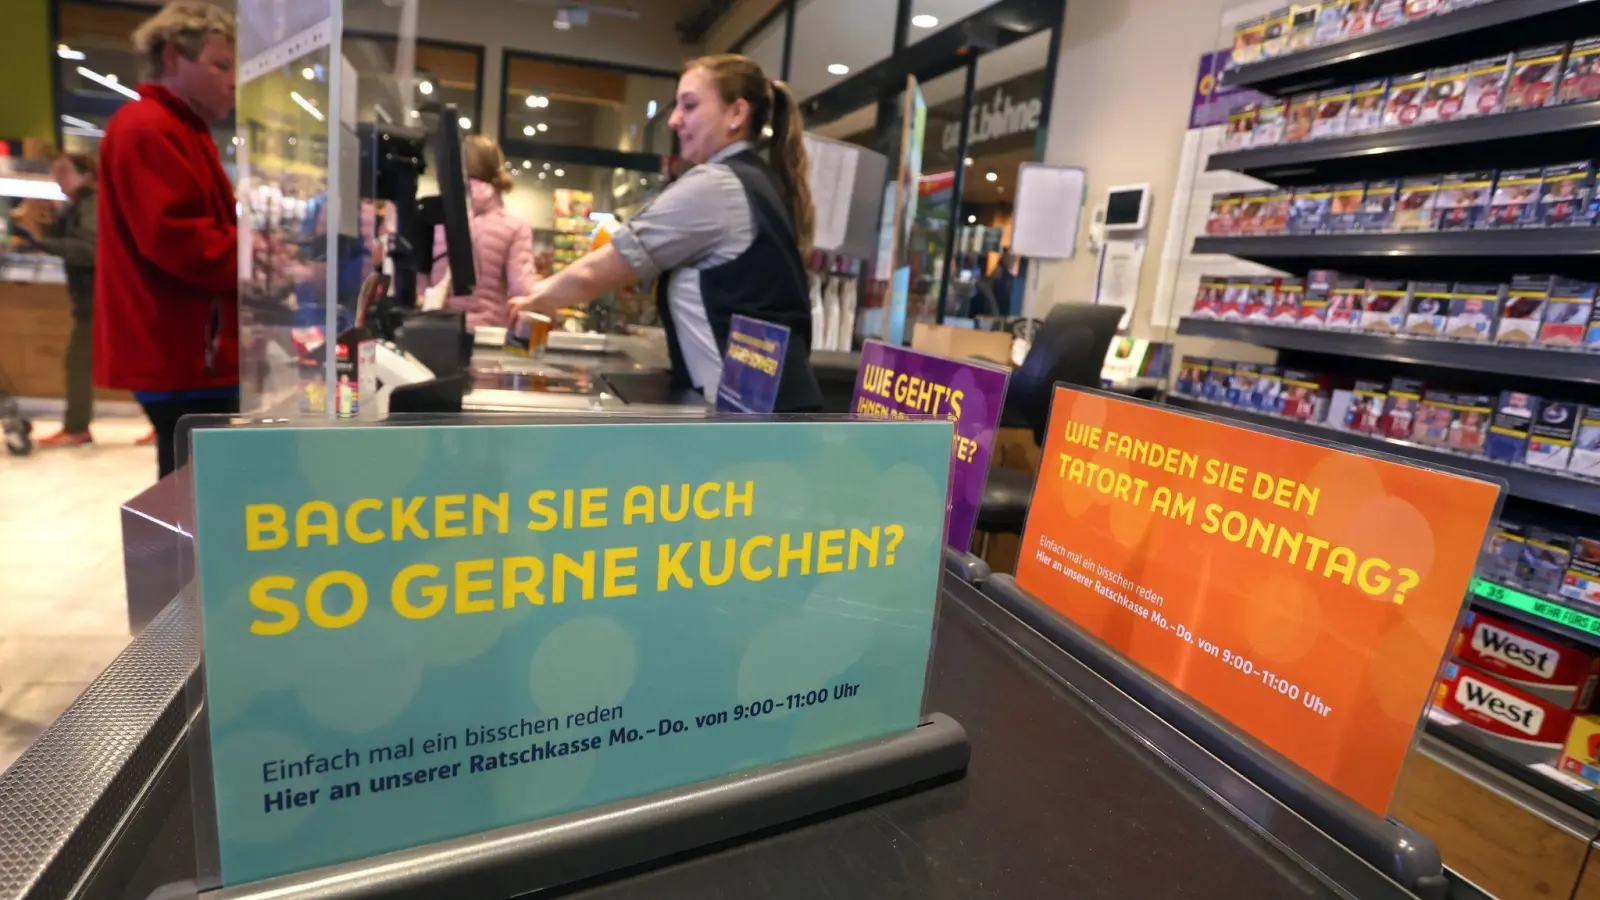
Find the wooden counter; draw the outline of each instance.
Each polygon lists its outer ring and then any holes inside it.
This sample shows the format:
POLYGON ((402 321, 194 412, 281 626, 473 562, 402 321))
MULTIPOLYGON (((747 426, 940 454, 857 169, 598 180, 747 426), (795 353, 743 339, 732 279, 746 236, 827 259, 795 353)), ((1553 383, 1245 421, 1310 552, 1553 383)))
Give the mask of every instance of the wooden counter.
MULTIPOLYGON (((18 396, 28 398, 62 399, 65 394, 64 362, 72 324, 67 286, 59 283, 33 283, 0 281, 0 367, 11 382, 11 387, 18 396)), ((133 401, 130 392, 96 390, 97 399, 117 401, 133 401)))

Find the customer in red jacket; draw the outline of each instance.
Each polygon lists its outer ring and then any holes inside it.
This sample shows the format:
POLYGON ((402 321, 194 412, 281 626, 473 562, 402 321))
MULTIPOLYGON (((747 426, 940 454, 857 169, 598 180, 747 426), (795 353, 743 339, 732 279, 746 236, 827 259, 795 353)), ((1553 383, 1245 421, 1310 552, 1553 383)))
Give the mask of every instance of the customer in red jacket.
POLYGON ((175 433, 179 419, 189 414, 234 412, 238 407, 237 230, 233 189, 221 165, 209 124, 226 118, 234 103, 234 24, 230 15, 207 3, 179 0, 167 5, 134 32, 134 44, 150 79, 137 87, 142 98, 121 108, 110 120, 100 146, 95 348, 95 382, 103 387, 132 390, 156 429, 160 476, 175 468, 175 433))

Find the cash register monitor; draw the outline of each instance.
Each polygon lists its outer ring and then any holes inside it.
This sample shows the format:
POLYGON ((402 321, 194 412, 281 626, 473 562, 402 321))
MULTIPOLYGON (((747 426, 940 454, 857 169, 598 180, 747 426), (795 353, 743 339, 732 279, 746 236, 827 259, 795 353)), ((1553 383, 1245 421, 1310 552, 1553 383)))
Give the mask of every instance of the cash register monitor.
POLYGON ((447 103, 439 112, 434 137, 434 152, 439 190, 437 197, 423 198, 421 221, 427 225, 426 237, 419 245, 432 251, 421 255, 425 271, 442 255, 447 258, 451 275, 452 293, 458 296, 470 294, 476 286, 475 265, 469 221, 470 197, 466 176, 462 137, 457 108, 447 103), (445 237, 445 248, 433 248, 434 224, 442 224, 445 237))

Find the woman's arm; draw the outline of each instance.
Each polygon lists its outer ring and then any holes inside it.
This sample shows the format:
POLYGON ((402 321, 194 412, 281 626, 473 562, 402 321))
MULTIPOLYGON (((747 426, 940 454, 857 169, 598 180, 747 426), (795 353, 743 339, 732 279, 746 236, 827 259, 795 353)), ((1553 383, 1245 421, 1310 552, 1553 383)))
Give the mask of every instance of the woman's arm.
POLYGON ((510 304, 510 318, 522 311, 535 311, 550 315, 564 307, 582 306, 605 294, 637 283, 639 279, 633 268, 611 243, 599 250, 585 255, 562 271, 535 284, 529 295, 513 298, 510 304))

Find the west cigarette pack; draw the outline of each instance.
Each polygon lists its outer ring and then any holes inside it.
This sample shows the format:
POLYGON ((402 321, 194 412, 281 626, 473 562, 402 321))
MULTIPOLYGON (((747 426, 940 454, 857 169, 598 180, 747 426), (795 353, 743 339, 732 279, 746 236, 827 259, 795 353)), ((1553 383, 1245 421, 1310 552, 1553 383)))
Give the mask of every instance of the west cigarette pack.
POLYGON ((1455 642, 1454 655, 1459 660, 1543 701, 1570 711, 1588 709, 1600 678, 1600 653, 1573 642, 1564 641, 1524 627, 1507 619, 1478 611, 1470 611, 1455 642))
POLYGON ((1476 730, 1481 741, 1520 762, 1554 762, 1558 757, 1573 718, 1572 712, 1505 683, 1492 676, 1452 660, 1446 664, 1434 698, 1435 707, 1476 730))
POLYGON ((1525 457, 1530 431, 1539 401, 1537 397, 1522 392, 1502 391, 1491 418, 1490 429, 1486 441, 1486 454, 1490 459, 1511 464, 1521 463, 1525 457))
POLYGON ((1446 331, 1453 294, 1453 285, 1448 282, 1414 282, 1410 285, 1411 301, 1404 328, 1406 333, 1432 337, 1442 336, 1446 331))
POLYGON ((1446 335, 1454 339, 1486 342, 1491 338, 1501 305, 1506 293, 1506 286, 1499 284, 1462 282, 1456 284, 1453 290, 1449 318, 1446 325, 1446 335))
POLYGON ((1549 346, 1577 348, 1583 345, 1587 328, 1595 305, 1597 287, 1596 283, 1564 278, 1557 278, 1552 281, 1551 289, 1538 339, 1539 343, 1549 346))

